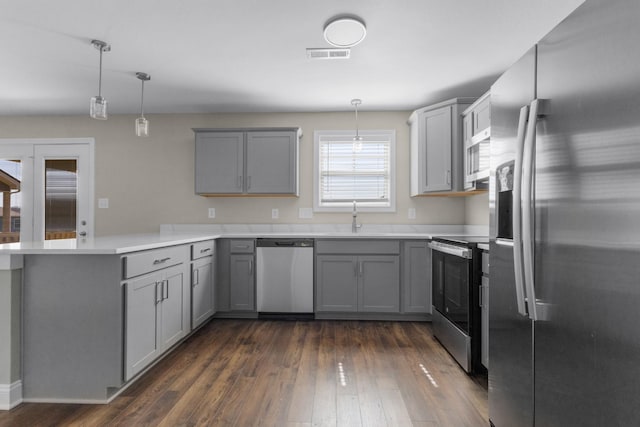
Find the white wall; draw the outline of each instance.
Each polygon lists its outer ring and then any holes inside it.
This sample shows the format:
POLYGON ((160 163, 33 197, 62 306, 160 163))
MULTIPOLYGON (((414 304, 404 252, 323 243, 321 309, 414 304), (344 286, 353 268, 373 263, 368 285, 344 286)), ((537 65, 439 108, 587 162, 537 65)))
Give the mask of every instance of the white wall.
MULTIPOLYGON (((42 138, 93 137, 96 141, 96 198, 108 198, 110 208, 96 210, 96 235, 106 235, 129 233, 156 232, 162 223, 301 223, 307 222, 326 223, 348 223, 352 220, 348 214, 336 213, 314 214, 313 220, 302 220, 297 217, 299 207, 312 207, 313 185, 313 130, 353 129, 355 125, 353 112, 337 113, 223 114, 184 114, 148 115, 151 136, 147 138, 134 137, 134 115, 110 116, 108 121, 97 121, 86 116, 0 117, 0 138, 42 138), (258 127, 263 126, 302 127, 303 133, 300 148, 300 198, 204 198, 194 194, 194 135, 191 128, 222 127, 258 127), (208 207, 216 207, 216 220, 207 218, 208 207), (271 208, 279 208, 280 219, 271 220, 271 208)), ((363 223, 468 224, 487 224, 486 204, 481 195, 469 198, 409 197, 409 129, 406 122, 410 112, 364 112, 359 115, 359 129, 395 129, 397 144, 397 213, 360 214, 359 218, 363 223), (410 207, 416 208, 416 220, 408 220, 407 212, 410 207)))

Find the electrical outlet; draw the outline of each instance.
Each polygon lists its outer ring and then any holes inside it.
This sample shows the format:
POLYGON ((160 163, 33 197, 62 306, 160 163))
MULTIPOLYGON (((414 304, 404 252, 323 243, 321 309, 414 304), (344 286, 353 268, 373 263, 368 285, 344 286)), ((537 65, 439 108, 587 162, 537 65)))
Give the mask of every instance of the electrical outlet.
POLYGON ((210 218, 212 219, 216 217, 216 212, 215 208, 208 208, 208 218, 210 218))
POLYGON ((414 208, 409 208, 408 211, 408 219, 416 219, 416 209, 414 208))
POLYGON ((312 208, 299 208, 299 212, 298 217, 301 219, 312 219, 313 217, 313 212, 312 208))
POLYGON ((271 218, 274 219, 278 219, 279 217, 279 209, 275 208, 273 208, 271 212, 271 218))

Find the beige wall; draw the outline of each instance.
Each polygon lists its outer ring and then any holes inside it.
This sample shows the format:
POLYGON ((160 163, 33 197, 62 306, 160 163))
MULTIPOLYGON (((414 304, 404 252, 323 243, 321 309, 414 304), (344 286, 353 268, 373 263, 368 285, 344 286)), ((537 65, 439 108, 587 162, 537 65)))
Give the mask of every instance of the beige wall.
MULTIPOLYGON (((315 214, 312 220, 298 219, 298 207, 312 207, 313 187, 313 130, 354 129, 354 116, 352 112, 338 113, 214 114, 148 115, 151 136, 147 138, 134 137, 134 115, 110 116, 108 121, 97 121, 84 116, 0 117, 0 138, 43 138, 94 137, 96 142, 95 197, 109 199, 109 209, 96 209, 96 235, 107 235, 129 233, 156 232, 161 223, 348 223, 352 220, 348 214, 340 213, 315 214), (300 148, 300 198, 204 198, 194 194, 194 135, 191 128, 220 127, 257 127, 262 126, 302 127, 303 133, 300 148), (216 208, 216 220, 207 218, 208 207, 216 208), (279 208, 280 219, 271 220, 271 208, 279 208)), ((484 195, 469 198, 409 197, 409 129, 406 122, 410 112, 362 112, 359 116, 360 129, 395 129, 397 145, 397 213, 373 214, 361 213, 359 218, 363 223, 414 224, 488 224, 484 195), (416 208, 416 220, 409 220, 407 214, 410 207, 416 208)))

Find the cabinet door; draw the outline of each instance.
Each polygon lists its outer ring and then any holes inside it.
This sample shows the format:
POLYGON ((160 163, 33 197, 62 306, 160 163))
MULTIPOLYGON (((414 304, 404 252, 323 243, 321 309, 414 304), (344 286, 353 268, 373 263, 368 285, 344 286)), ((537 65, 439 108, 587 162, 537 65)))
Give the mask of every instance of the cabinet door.
POLYGON ((409 313, 431 313, 431 250, 428 246, 426 241, 404 242, 403 265, 402 296, 402 311, 409 313))
POLYGON ((474 186, 473 177, 474 169, 472 164, 473 158, 470 150, 473 150, 472 146, 472 140, 474 124, 473 119, 473 113, 471 112, 463 117, 463 137, 464 157, 463 161, 464 165, 464 190, 472 189, 474 186))
POLYGON ((399 312, 400 302, 399 303, 400 281, 399 256, 362 256, 358 257, 359 283, 359 296, 358 305, 359 311, 366 312, 399 312))
POLYGON ((213 284, 213 257, 206 257, 197 261, 192 264, 192 278, 191 282, 192 290, 192 328, 199 326, 214 313, 213 284))
POLYGON ((297 148, 298 144, 297 133, 292 131, 249 131, 247 135, 247 158, 246 189, 247 193, 260 194, 297 194, 297 148))
POLYGON ((244 132, 202 132, 196 134, 195 159, 195 192, 199 194, 242 193, 244 186, 244 132))
POLYGON ((321 312, 355 312, 358 308, 358 281, 357 258, 353 256, 342 256, 320 255, 316 257, 316 311, 321 312))
POLYGON ((230 257, 230 311, 255 311, 255 295, 254 254, 232 254, 230 257))
POLYGON ((125 324, 126 329, 125 358, 125 380, 132 378, 159 355, 160 347, 157 337, 158 312, 157 307, 162 298, 161 279, 160 273, 155 273, 130 281, 126 283, 125 324))
POLYGON ((424 145, 425 164, 423 188, 424 192, 445 191, 452 189, 451 163, 452 143, 452 107, 445 107, 435 110, 426 112, 421 117, 424 135, 424 145))
POLYGON ((183 337, 187 334, 188 330, 189 317, 185 317, 185 307, 189 306, 188 301, 185 305, 185 286, 187 286, 186 276, 184 266, 180 265, 164 271, 162 283, 162 301, 160 305, 161 311, 160 341, 163 350, 168 348, 179 341, 183 337))

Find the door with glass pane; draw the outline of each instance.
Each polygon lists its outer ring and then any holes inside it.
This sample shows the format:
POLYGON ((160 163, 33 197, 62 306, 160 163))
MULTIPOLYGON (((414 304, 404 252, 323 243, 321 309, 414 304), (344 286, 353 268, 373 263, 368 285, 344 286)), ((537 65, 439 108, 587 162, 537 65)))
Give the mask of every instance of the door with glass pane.
POLYGON ((49 240, 93 236, 93 216, 91 211, 90 182, 89 176, 90 164, 90 146, 85 144, 54 145, 35 145, 34 153, 34 240, 49 240))
POLYGON ((0 234, 0 243, 35 240, 49 240, 93 236, 93 230, 93 145, 88 143, 59 144, 61 143, 40 144, 26 141, 19 144, 0 144, 0 179, 2 226, 0 234))
POLYGON ((1 220, 0 243, 10 243, 27 240, 32 240, 32 229, 31 225, 33 192, 32 191, 32 179, 25 179, 25 177, 33 175, 32 160, 33 150, 32 146, 6 144, 0 146, 0 191, 2 195, 0 199, 0 210, 1 220))

